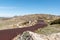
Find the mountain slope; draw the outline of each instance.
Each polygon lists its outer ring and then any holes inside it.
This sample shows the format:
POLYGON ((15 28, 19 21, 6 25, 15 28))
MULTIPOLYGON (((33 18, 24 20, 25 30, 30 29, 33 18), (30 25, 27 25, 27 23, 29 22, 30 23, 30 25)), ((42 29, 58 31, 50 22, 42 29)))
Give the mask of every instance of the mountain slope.
POLYGON ((37 20, 44 20, 47 24, 51 22, 49 21, 52 21, 56 19, 59 19, 60 17, 60 16, 51 15, 47 14, 34 14, 30 15, 26 15, 22 16, 17 16, 9 18, 7 20, 7 17, 5 21, 3 18, 0 22, 0 29, 7 29, 16 28, 20 28, 16 25, 20 25, 20 27, 29 26, 31 26, 35 24, 37 20), (29 25, 29 23, 30 23, 30 24, 29 25))

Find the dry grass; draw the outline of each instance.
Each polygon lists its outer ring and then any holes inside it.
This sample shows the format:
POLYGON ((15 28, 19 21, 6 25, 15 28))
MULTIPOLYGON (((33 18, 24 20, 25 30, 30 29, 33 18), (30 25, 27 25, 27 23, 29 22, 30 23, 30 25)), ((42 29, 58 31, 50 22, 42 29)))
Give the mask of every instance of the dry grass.
POLYGON ((53 25, 48 25, 47 27, 41 28, 35 31, 35 32, 48 35, 48 34, 60 32, 60 24, 57 24, 53 25))

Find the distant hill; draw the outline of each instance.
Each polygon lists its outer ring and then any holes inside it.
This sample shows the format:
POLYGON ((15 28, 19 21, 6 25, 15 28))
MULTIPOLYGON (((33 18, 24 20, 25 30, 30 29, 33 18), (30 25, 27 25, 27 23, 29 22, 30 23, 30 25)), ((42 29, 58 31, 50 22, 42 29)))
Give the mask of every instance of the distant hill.
POLYGON ((37 20, 44 20, 47 24, 50 23, 50 21, 52 21, 60 18, 60 16, 56 16, 56 15, 50 15, 50 14, 32 14, 33 15, 15 16, 10 18, 4 18, 2 17, 2 18, 0 18, 0 29, 11 29, 11 28, 19 28, 19 26, 18 25, 20 25, 20 27, 23 27, 23 26, 31 26, 35 24, 37 20), (30 22, 31 22, 31 23, 30 22), (30 23, 30 24, 29 24, 30 23))

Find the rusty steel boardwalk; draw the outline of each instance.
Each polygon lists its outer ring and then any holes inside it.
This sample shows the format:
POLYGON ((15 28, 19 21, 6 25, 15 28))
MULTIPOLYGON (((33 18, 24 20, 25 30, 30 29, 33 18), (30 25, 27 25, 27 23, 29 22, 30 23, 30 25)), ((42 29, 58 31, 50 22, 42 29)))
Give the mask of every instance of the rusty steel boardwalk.
POLYGON ((36 25, 30 27, 18 28, 12 29, 0 30, 0 40, 11 40, 16 36, 19 34, 22 34, 23 32, 28 30, 29 31, 33 31, 39 29, 37 28, 41 28, 47 25, 48 24, 43 23, 45 22, 39 22, 41 23, 37 23, 36 25))

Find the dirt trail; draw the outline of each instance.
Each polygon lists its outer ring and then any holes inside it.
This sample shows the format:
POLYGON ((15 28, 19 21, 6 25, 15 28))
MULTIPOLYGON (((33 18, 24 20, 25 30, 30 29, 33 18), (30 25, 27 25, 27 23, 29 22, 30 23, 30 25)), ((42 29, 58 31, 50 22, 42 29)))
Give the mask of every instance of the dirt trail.
POLYGON ((11 40, 16 36, 19 34, 22 34, 23 32, 28 30, 31 31, 38 30, 36 29, 41 28, 47 25, 43 22, 40 22, 35 25, 30 27, 19 28, 11 29, 4 30, 0 30, 0 40, 11 40))

